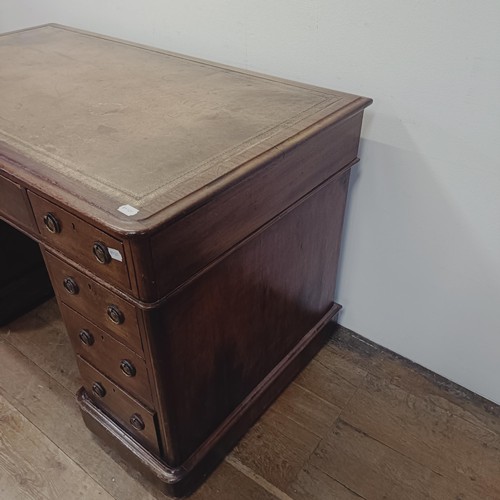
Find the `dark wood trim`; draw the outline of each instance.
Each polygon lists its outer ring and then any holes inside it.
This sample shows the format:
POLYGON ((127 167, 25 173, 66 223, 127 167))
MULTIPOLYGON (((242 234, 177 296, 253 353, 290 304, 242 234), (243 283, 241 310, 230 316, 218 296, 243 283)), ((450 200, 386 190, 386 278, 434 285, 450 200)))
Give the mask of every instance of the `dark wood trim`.
POLYGON ((171 467, 150 453, 138 443, 132 439, 104 413, 96 407, 83 388, 78 391, 77 398, 83 418, 88 428, 106 442, 113 446, 125 459, 133 464, 164 493, 176 496, 185 496, 192 492, 206 476, 222 461, 224 457, 237 443, 248 429, 307 364, 328 340, 334 327, 334 321, 342 306, 335 303, 314 328, 309 331, 295 347, 224 421, 193 455, 180 466, 171 467))

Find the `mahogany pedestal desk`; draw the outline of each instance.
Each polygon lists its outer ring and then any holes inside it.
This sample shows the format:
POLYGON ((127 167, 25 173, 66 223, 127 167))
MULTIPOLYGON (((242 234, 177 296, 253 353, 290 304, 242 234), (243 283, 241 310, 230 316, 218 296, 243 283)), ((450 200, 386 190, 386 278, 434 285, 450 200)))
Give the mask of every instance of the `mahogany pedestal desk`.
POLYGON ((83 385, 77 396, 85 424, 110 443, 169 494, 185 495, 228 451, 322 345, 326 323, 335 318, 341 306, 332 302, 350 168, 356 163, 363 109, 371 103, 369 99, 247 72, 56 25, 47 25, 0 36, 0 209, 3 255, 0 297, 11 302, 2 319, 51 291, 32 249, 32 240, 39 244, 78 363, 83 385))

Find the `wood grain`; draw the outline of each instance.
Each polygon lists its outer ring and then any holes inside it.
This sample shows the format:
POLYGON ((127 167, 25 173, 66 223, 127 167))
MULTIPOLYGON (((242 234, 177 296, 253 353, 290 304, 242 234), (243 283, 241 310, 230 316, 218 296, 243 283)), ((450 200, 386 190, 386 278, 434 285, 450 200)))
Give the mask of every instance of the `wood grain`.
POLYGON ((355 392, 357 388, 355 384, 356 380, 355 377, 344 378, 339 372, 343 373, 335 364, 327 365, 320 361, 321 357, 327 349, 323 349, 318 355, 299 375, 295 381, 296 384, 305 388, 317 397, 324 401, 325 405, 329 403, 341 408, 348 402, 355 392))
POLYGON ((274 494, 256 481, 240 472, 227 462, 223 462, 204 485, 188 498, 191 500, 236 500, 275 500, 276 498, 274 494))
POLYGON ((310 463, 363 498, 372 500, 429 499, 437 500, 452 499, 495 498, 487 494, 483 496, 464 496, 465 491, 459 485, 427 467, 415 461, 406 455, 394 450, 383 443, 342 421, 339 421, 328 436, 323 440, 311 459, 310 463))
POLYGON ((92 226, 73 214, 33 193, 28 192, 37 226, 43 241, 51 247, 64 252, 70 258, 78 262, 83 266, 106 279, 111 283, 119 286, 130 291, 131 285, 127 264, 127 259, 123 243, 119 240, 92 226), (102 264, 97 261, 92 250, 95 242, 102 242, 107 248, 119 251, 122 261, 110 258, 108 263, 102 264), (43 220, 47 213, 51 214, 60 222, 60 233, 51 233, 46 227, 43 220))
POLYGON ((155 454, 159 456, 160 450, 157 433, 155 413, 150 409, 145 407, 127 393, 121 389, 102 373, 79 356, 76 357, 84 387, 97 406, 101 408, 113 418, 113 420, 117 420, 128 432, 155 454), (135 429, 131 423, 131 419, 134 415, 141 419, 143 428, 135 429), (97 384, 104 389, 103 396, 95 394, 93 389, 94 384, 97 384))
POLYGON ((151 407, 152 399, 146 364, 142 358, 99 328, 93 323, 64 304, 61 304, 61 312, 65 321, 67 331, 75 353, 94 366, 99 367, 103 374, 144 404, 151 407), (133 375, 125 374, 120 365, 125 361, 134 369, 133 375), (90 335, 92 340, 90 345, 83 343, 79 335, 82 331, 90 335))
POLYGON ((358 500, 364 498, 359 495, 310 463, 308 463, 299 473, 296 478, 287 489, 288 494, 295 500, 325 500, 329 499, 340 500, 358 500))
MULTIPOLYGON (((335 337, 317 355, 313 364, 297 378, 294 384, 258 422, 224 462, 191 498, 198 500, 219 499, 340 500, 379 499, 494 500, 498 499, 500 451, 496 443, 499 435, 494 413, 498 407, 476 396, 464 395, 463 389, 439 379, 398 357, 337 327, 335 337), (333 405, 342 411, 338 419, 331 413, 333 405), (334 390, 333 384, 345 385, 334 390)), ((24 334, 32 339, 47 337, 49 342, 35 342, 36 349, 27 349, 29 342, 11 345, 7 333, 12 324, 0 330, 0 409, 4 401, 11 405, 25 422, 17 433, 6 432, 10 445, 0 447, 0 454, 9 471, 0 473, 0 494, 2 499, 61 499, 60 490, 47 483, 59 479, 51 475, 41 483, 33 469, 51 472, 54 461, 47 454, 56 453, 55 461, 61 461, 60 452, 81 471, 70 474, 88 486, 82 498, 103 498, 103 490, 116 500, 167 499, 101 442, 90 438, 90 433, 81 426, 81 418, 70 389, 79 383, 75 371, 73 383, 59 378, 70 390, 55 380, 57 372, 50 368, 65 362, 70 342, 62 333, 50 333, 50 327, 61 331, 62 325, 54 299, 15 323, 22 322, 24 334), (25 483, 18 471, 25 471, 34 480, 25 483), (51 338, 67 346, 54 349, 51 338), (34 356, 36 363, 25 356, 34 356)), ((0 416, 0 430, 7 428, 0 416)))
POLYGON ((44 255, 55 292, 59 299, 86 317, 127 345, 140 355, 142 354, 142 344, 137 315, 137 310, 135 306, 109 290, 67 263, 45 250, 44 255), (116 324, 110 320, 107 314, 107 308, 111 305, 116 306, 123 314, 123 320, 122 324, 116 324), (74 279, 78 286, 79 290, 77 294, 71 295, 64 289, 63 280, 68 277, 74 279))
POLYGON ((231 455, 272 484, 281 490, 285 491, 287 487, 295 478, 301 469, 305 459, 313 452, 319 442, 318 436, 311 430, 303 427, 280 413, 276 412, 271 408, 254 426, 235 448, 231 455))
MULTIPOLYGON (((367 374, 367 370, 362 364, 353 359, 347 358, 342 348, 337 347, 337 340, 340 331, 346 330, 337 324, 332 330, 331 335, 334 336, 317 355, 314 361, 322 365, 327 371, 323 373, 327 382, 332 377, 341 385, 347 382, 349 386, 359 387, 363 382, 367 374)), ((344 394, 344 398, 349 395, 344 394)), ((313 385, 318 383, 316 380, 313 385)), ((352 389, 348 390, 349 394, 352 389)))
POLYGON ((316 395, 315 392, 305 388, 297 383, 292 383, 282 394, 273 406, 273 410, 280 413, 293 421, 303 427, 310 430, 320 437, 324 435, 333 424, 341 412, 341 408, 316 395))
POLYGON ((336 367, 341 363, 346 363, 352 367, 354 362, 357 367, 364 366, 370 373, 428 401, 432 405, 438 406, 445 410, 473 423, 491 429, 500 434, 500 407, 483 398, 416 364, 392 352, 367 341, 346 329, 338 327, 335 343, 330 345, 319 353, 317 360, 326 354, 334 356, 336 367))
POLYGON ((229 254, 184 286, 167 300, 164 306, 150 312, 153 323, 150 337, 158 385, 163 394, 159 416, 167 415, 175 432, 168 445, 182 461, 190 456, 223 421, 226 416, 236 409, 271 371, 328 312, 332 305, 345 199, 348 186, 348 171, 343 177, 331 179, 319 187, 297 206, 251 236, 229 254))
POLYGON ((54 380, 73 393, 80 387, 81 383, 79 376, 74 353, 68 341, 66 332, 61 323, 51 324, 41 320, 34 314, 29 314, 0 329, 0 342, 8 343, 34 363, 54 380))
MULTIPOLYGON (((58 383, 50 376, 22 354, 8 344, 0 342, 0 355, 2 359, 0 366, 0 394, 7 400, 45 436, 67 455, 78 464, 80 468, 114 497, 121 500, 147 500, 164 497, 147 485, 141 483, 139 474, 130 467, 113 452, 93 439, 91 434, 82 424, 80 413, 75 402, 73 390, 68 390, 58 383)), ((73 385, 82 385, 76 375, 73 385)), ((33 446, 32 453, 38 452, 33 446)))
POLYGON ((48 439, 18 411, 0 395, 0 494, 1 498, 12 500, 52 500, 58 498, 81 498, 109 500, 113 498, 93 480, 74 462, 48 439))
POLYGON ((370 375, 366 380, 366 385, 359 390, 342 412, 342 417, 346 422, 403 455, 410 457, 417 463, 430 469, 439 475, 447 477, 476 490, 486 497, 500 498, 500 464, 494 462, 500 451, 500 437, 494 432, 469 422, 425 400, 374 376, 370 375), (442 458, 443 449, 453 450, 445 462, 442 458))
MULTIPOLYGON (((325 129, 303 144, 301 148, 296 148, 276 158, 249 178, 243 178, 235 185, 206 204, 170 225, 153 236, 151 241, 153 262, 157 264, 151 275, 145 275, 143 280, 147 297, 155 299, 163 296, 231 248, 249 234, 253 232, 336 173, 340 177, 346 177, 346 170, 355 163, 357 154, 362 117, 361 113, 343 122, 325 129)), ((331 208, 332 219, 338 215, 336 208, 331 208)))
POLYGON ((5 218, 15 225, 31 231, 36 231, 36 227, 34 219, 25 189, 1 175, 0 176, 0 192, 2 196, 2 203, 0 207, 0 218, 5 218))

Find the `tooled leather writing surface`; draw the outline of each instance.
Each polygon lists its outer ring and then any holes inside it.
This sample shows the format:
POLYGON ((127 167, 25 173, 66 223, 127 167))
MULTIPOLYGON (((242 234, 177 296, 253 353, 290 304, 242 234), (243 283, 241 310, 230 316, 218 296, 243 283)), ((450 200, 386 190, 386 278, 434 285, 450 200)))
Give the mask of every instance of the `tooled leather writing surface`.
POLYGON ((293 125, 305 120, 314 123, 323 112, 329 113, 344 96, 328 90, 316 89, 246 74, 172 55, 53 26, 46 26, 0 37, 0 58, 2 65, 0 80, 0 139, 27 157, 35 160, 45 167, 48 176, 61 175, 72 178, 118 206, 126 203, 148 212, 174 202, 238 165, 230 160, 250 149, 269 149, 269 141, 278 143, 290 136, 293 125), (200 172, 208 172, 207 176, 200 178, 200 172))

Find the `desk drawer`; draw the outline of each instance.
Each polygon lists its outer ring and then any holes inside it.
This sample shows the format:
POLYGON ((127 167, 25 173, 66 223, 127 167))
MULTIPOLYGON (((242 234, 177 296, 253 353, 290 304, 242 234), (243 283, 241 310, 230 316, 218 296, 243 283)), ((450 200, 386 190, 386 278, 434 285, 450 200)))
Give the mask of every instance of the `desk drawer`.
POLYGON ((52 203, 30 192, 29 197, 32 204, 36 222, 40 233, 45 241, 55 248, 93 272, 100 277, 125 289, 130 289, 130 282, 123 244, 119 241, 52 203))
POLYGON ((100 372, 78 355, 77 360, 84 387, 91 399, 99 406, 149 450, 158 455, 159 451, 157 432, 155 421, 155 413, 142 405, 126 393, 100 372))
POLYGON ((62 261, 50 253, 46 251, 44 253, 47 265, 54 289, 61 301, 65 303, 117 338, 139 354, 143 352, 136 307, 109 290, 105 288, 70 265, 62 261))
POLYGON ((118 385, 142 402, 151 405, 152 401, 150 386, 145 361, 132 351, 99 328, 91 322, 64 304, 61 304, 61 311, 66 327, 75 352, 100 370, 118 385))
POLYGON ((36 230, 32 211, 24 188, 5 178, 0 175, 0 216, 4 217, 15 224, 17 224, 27 229, 36 230))

